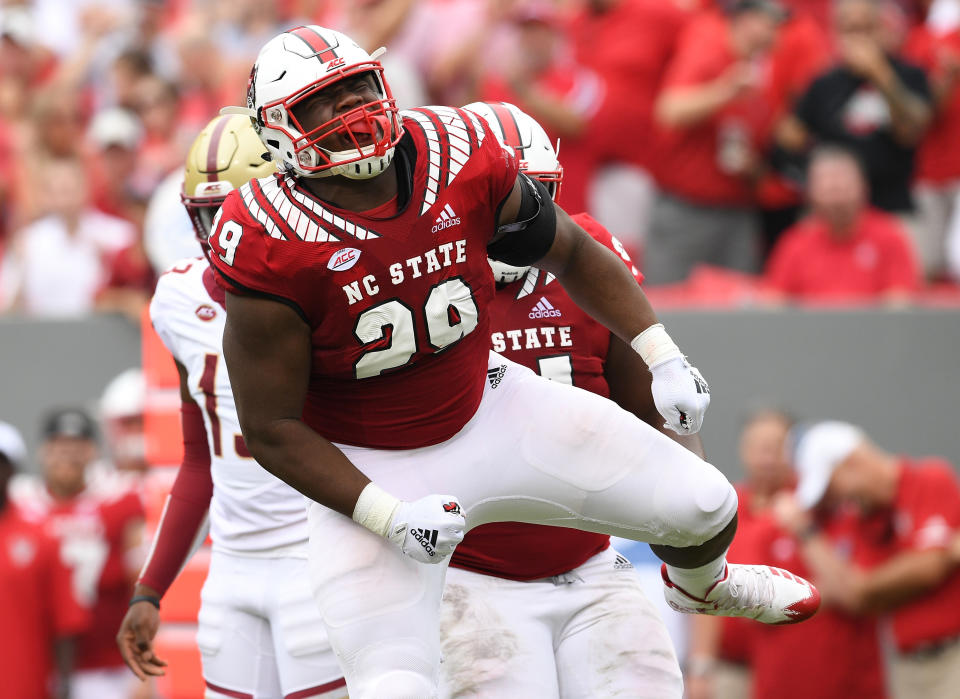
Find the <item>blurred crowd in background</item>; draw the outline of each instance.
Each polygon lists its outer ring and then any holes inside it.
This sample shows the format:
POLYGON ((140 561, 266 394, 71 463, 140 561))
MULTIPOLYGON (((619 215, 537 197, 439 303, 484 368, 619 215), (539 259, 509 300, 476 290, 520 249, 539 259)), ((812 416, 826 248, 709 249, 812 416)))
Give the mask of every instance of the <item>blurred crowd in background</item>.
POLYGON ((40 316, 76 316, 98 308, 137 314, 172 255, 169 240, 187 231, 177 200, 182 162, 193 136, 223 104, 243 104, 250 67, 259 48, 271 35, 307 21, 342 29, 370 50, 387 45, 386 72, 400 106, 462 104, 479 99, 512 101, 538 119, 558 143, 566 175, 559 203, 571 212, 590 211, 641 258, 651 296, 665 304, 957 302, 960 259, 960 3, 956 0, 301 0, 5 0, 0 15, 0 311, 40 316))

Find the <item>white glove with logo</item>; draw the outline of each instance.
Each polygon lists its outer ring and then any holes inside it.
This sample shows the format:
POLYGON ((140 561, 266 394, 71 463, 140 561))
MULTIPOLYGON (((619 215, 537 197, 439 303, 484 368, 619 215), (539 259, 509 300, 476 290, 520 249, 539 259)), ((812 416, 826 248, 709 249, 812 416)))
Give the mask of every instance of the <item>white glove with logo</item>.
POLYGON ((463 540, 465 533, 465 521, 458 501, 454 496, 433 494, 412 502, 401 502, 394 515, 390 525, 387 538, 399 546, 405 554, 423 563, 439 563, 452 554, 456 546, 463 540))
POLYGON ((699 371, 688 362, 684 357, 680 356, 666 361, 650 369, 653 375, 651 389, 657 410, 666 419, 666 426, 679 434, 687 435, 697 433, 701 428, 705 412, 710 402, 709 387, 699 371))
POLYGON ((700 372, 688 362, 664 329, 659 323, 648 328, 631 341, 631 345, 642 357, 653 375, 651 390, 656 408, 666 421, 666 426, 679 434, 687 435, 694 434, 700 430, 706 410, 710 402, 709 387, 700 372))
POLYGON ((371 482, 360 495, 353 514, 353 519, 371 531, 398 545, 403 553, 423 563, 440 563, 450 555, 465 535, 465 520, 458 500, 455 496, 432 494, 411 502, 401 501, 387 493, 371 482))

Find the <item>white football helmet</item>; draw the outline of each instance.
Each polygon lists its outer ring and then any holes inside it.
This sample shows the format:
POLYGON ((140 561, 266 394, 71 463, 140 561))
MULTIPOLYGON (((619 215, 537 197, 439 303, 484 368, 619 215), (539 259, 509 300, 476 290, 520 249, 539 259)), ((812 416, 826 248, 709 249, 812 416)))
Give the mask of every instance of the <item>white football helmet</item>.
MULTIPOLYGON (((474 102, 462 108, 483 117, 504 145, 515 150, 520 162, 520 171, 544 183, 553 200, 558 197, 563 177, 563 169, 547 134, 537 121, 514 105, 503 102, 474 102)), ((530 267, 517 267, 487 258, 498 283, 511 283, 520 279, 526 274, 530 267)))
POLYGON ((254 125, 273 159, 282 169, 302 177, 322 177, 340 175, 354 179, 367 179, 381 174, 391 162, 395 147, 403 134, 399 112, 378 60, 384 49, 369 54, 350 38, 339 32, 315 25, 308 25, 289 30, 271 39, 261 50, 250 74, 246 108, 228 107, 220 111, 225 114, 246 114, 254 120, 254 125), (379 99, 357 106, 306 132, 293 113, 293 107, 335 83, 361 74, 370 74, 379 99), (354 146, 337 152, 323 148, 319 142, 336 133, 354 146))

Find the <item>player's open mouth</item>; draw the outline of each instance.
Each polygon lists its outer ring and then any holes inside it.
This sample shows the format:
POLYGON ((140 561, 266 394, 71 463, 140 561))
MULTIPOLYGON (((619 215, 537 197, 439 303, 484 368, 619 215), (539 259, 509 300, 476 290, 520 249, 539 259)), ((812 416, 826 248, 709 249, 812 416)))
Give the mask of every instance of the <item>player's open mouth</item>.
POLYGON ((378 136, 379 127, 366 119, 360 119, 347 125, 350 133, 357 143, 361 147, 373 144, 378 136))

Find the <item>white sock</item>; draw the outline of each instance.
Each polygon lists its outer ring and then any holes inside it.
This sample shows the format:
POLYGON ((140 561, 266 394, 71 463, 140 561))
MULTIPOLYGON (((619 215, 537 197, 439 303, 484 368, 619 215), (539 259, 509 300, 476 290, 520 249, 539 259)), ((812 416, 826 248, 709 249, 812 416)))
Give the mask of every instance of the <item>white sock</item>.
POLYGON ((718 558, 702 566, 694 568, 680 568, 667 564, 666 568, 670 581, 691 595, 702 598, 713 584, 723 577, 726 567, 725 553, 718 558))

